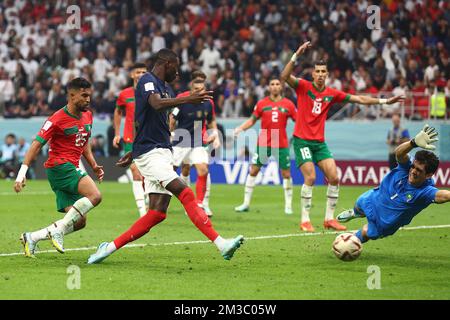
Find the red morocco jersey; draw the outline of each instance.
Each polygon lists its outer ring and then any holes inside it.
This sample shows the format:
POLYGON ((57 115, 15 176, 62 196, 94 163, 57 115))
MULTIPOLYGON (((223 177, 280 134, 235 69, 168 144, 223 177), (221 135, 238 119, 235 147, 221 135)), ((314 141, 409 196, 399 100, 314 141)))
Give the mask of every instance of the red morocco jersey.
POLYGON ((69 113, 66 105, 49 117, 35 138, 43 145, 49 141, 49 156, 44 165, 47 169, 64 163, 70 162, 78 167, 81 156, 91 134, 91 130, 93 121, 93 116, 91 111, 83 112, 80 118, 69 113))
POLYGON ((345 103, 349 100, 350 95, 338 90, 327 87, 319 92, 313 83, 300 78, 296 86, 297 101, 297 117, 295 125, 294 136, 306 140, 313 140, 321 142, 325 142, 324 134, 327 115, 330 107, 335 103, 345 103))
POLYGON ((296 120, 296 111, 295 106, 289 99, 284 98, 276 102, 270 99, 270 97, 266 97, 259 101, 258 101, 254 109, 252 116, 255 120, 261 118, 261 131, 258 138, 258 146, 264 147, 281 148, 289 148, 289 143, 286 131, 287 122, 289 117, 294 121, 296 120))
POLYGON ((121 91, 119 95, 116 103, 116 107, 120 107, 125 109, 125 123, 123 137, 125 143, 132 143, 134 139, 133 132, 133 128, 135 113, 135 92, 133 87, 127 87, 121 91))

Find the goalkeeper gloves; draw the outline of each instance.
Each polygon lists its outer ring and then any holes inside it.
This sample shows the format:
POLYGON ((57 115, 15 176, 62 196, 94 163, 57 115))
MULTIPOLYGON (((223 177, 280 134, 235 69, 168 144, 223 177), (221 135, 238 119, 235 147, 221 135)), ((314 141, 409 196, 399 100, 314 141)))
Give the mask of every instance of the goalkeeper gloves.
POLYGON ((414 147, 418 147, 416 146, 429 150, 433 150, 437 147, 433 144, 439 139, 437 138, 436 138, 438 134, 435 129, 434 127, 430 127, 427 123, 424 127, 411 141, 411 145, 414 147))

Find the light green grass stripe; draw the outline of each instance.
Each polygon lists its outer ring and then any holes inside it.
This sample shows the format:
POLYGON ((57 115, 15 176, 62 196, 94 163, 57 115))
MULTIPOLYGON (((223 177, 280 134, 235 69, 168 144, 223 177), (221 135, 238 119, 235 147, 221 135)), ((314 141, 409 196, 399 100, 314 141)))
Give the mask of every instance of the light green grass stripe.
MULTIPOLYGON (((246 241, 251 240, 257 240, 274 239, 294 237, 312 236, 329 235, 338 234, 343 232, 332 231, 328 232, 302 233, 289 234, 281 235, 274 235, 251 237, 245 238, 246 241)), ((151 246, 169 246, 176 245, 197 244, 201 244, 210 243, 210 240, 200 240, 196 241, 192 241, 174 242, 165 243, 143 244, 130 244, 125 246, 125 248, 131 248, 151 246)), ((405 227, 398 229, 404 231, 421 230, 428 229, 435 229, 450 228, 450 225, 433 225, 429 226, 425 226, 405 227)), ((94 250, 98 247, 83 247, 81 248, 66 248, 65 251, 83 251, 94 250)), ((25 254, 22 252, 17 253, 4 253, 0 254, 0 257, 4 257, 21 255, 25 254)), ((56 253, 56 250, 45 250, 36 252, 36 254, 49 253, 56 253)), ((348 232, 355 232, 358 230, 345 231, 348 232)))

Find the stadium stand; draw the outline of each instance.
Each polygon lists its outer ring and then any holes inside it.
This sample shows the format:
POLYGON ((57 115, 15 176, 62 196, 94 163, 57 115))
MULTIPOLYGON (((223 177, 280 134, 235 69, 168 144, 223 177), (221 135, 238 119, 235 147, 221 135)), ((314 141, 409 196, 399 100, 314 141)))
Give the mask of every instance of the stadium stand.
MULTIPOLYGON (((255 102, 263 96, 268 77, 277 74, 300 43, 307 39, 312 41, 313 47, 298 65, 296 73, 308 79, 313 61, 323 56, 328 62, 330 73, 329 85, 351 93, 360 92, 381 96, 394 92, 407 94, 408 98, 404 106, 399 106, 405 116, 415 119, 428 118, 431 98, 438 91, 445 94, 447 107, 450 98, 449 35, 450 12, 446 1, 409 0, 400 2, 391 0, 377 1, 280 0, 276 1, 180 0, 124 1, 88 0, 79 2, 80 14, 80 29, 70 29, 66 23, 73 13, 67 10, 71 3, 66 0, 5 0, 0 3, 0 108, 4 118, 43 116, 50 114, 64 102, 63 89, 68 80, 77 76, 84 76, 95 84, 93 107, 98 115, 111 115, 118 90, 127 85, 126 70, 135 61, 149 61, 152 54, 163 47, 173 48, 181 58, 180 80, 176 85, 176 90, 185 90, 191 69, 201 68, 208 76, 209 85, 214 91, 218 113, 228 117, 249 116, 255 102), (367 7, 372 4, 379 5, 381 12, 381 29, 370 30, 366 25, 367 7)), ((351 117, 372 119, 391 116, 386 110, 348 106, 343 110, 330 112, 330 116, 339 119, 351 117)), ((293 92, 287 92, 288 98, 295 99, 293 92)))

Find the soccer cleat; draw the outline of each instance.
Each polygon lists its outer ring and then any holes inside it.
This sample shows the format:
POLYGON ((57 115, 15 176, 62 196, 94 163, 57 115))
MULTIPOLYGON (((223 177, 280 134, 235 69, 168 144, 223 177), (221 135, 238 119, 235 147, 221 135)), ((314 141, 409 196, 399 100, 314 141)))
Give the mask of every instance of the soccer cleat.
POLYGON ((323 225, 325 229, 333 229, 337 231, 344 231, 348 228, 340 224, 339 223, 336 219, 329 219, 331 220, 326 220, 323 225))
POLYGON ((310 232, 314 232, 315 230, 310 221, 306 221, 308 222, 304 222, 300 224, 300 229, 303 231, 310 232))
POLYGON ((35 258, 34 254, 36 248, 37 242, 32 241, 29 232, 25 233, 23 233, 20 238, 20 240, 24 248, 24 253, 26 257, 35 258))
POLYGON ((97 251, 88 258, 88 264, 94 264, 102 262, 102 261, 110 255, 111 254, 107 252, 106 249, 109 243, 107 242, 102 242, 98 247, 97 251))
POLYGON ((291 208, 285 208, 285 214, 289 215, 293 214, 293 212, 291 208))
POLYGON ((244 241, 244 236, 240 235, 236 237, 236 238, 228 240, 221 252, 222 255, 225 260, 230 260, 233 256, 235 252, 241 245, 244 241))
POLYGON ((248 212, 249 210, 249 206, 243 204, 237 207, 235 207, 235 211, 238 212, 248 212))
POLYGON ((63 253, 65 252, 63 244, 64 244, 64 237, 62 232, 56 230, 52 232, 49 231, 48 233, 48 237, 51 242, 53 246, 59 253, 63 253))
POLYGON ((337 220, 342 223, 344 223, 356 218, 359 218, 364 217, 357 212, 356 213, 353 209, 349 209, 342 212, 337 216, 337 220))

